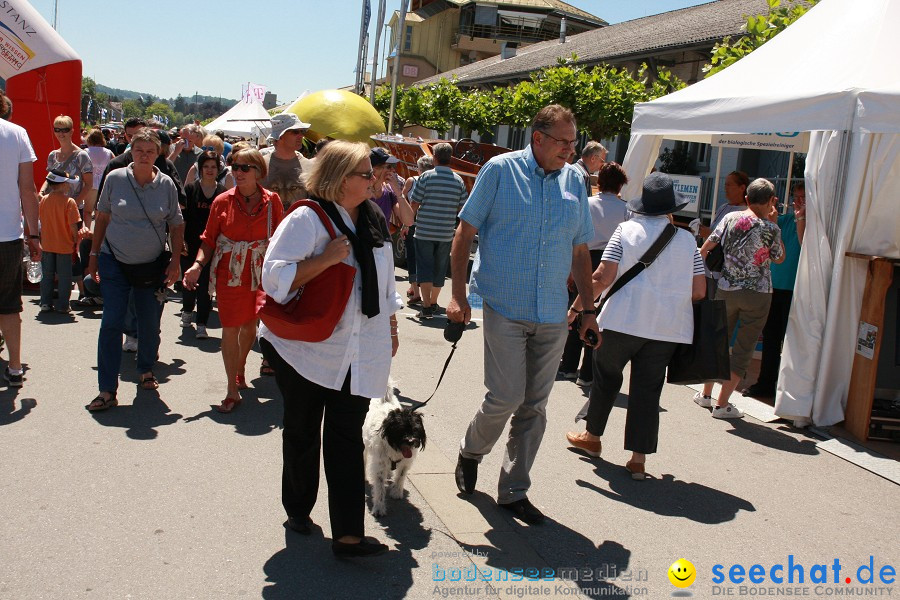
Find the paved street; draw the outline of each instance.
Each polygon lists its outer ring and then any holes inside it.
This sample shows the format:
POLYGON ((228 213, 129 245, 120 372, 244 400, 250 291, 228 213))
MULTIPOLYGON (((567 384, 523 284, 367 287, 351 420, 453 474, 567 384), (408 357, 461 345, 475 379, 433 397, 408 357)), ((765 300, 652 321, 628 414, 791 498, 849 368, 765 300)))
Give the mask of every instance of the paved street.
MULTIPOLYGON (((621 448, 627 385, 604 438, 603 459, 592 459, 569 450, 563 437, 586 398, 574 383, 558 381, 550 399, 547 430, 532 473, 530 499, 550 517, 544 525, 530 528, 513 520, 493 504, 503 442, 480 465, 478 491, 471 499, 458 496, 452 477, 460 438, 483 396, 480 320, 466 332, 437 397, 424 410, 429 442, 411 474, 407 499, 388 501, 388 515, 378 520, 367 514, 367 532, 388 542, 390 553, 364 561, 339 561, 332 557, 324 476, 313 521, 322 528, 307 538, 284 530, 280 493, 282 400, 272 378, 258 377, 259 353, 252 353, 246 371, 251 384, 238 411, 224 416, 210 409, 224 397, 224 372, 218 351, 220 328, 211 327, 209 340, 195 340, 193 329, 180 328, 177 301, 165 306, 157 392, 137 390, 133 354, 124 354, 118 408, 92 416, 83 407, 96 393, 96 342, 100 313, 76 311, 74 320, 54 314, 39 317, 33 294, 25 301, 23 357, 29 368, 23 389, 0 388, 0 496, 6 515, 0 527, 0 599, 132 599, 529 597, 666 598, 676 591, 665 573, 674 560, 686 557, 697 569, 697 580, 689 589, 699 599, 745 592, 759 598, 787 597, 770 588, 800 587, 815 599, 860 590, 900 593, 900 586, 878 584, 878 572, 886 564, 900 571, 900 496, 897 485, 819 449, 816 437, 781 422, 719 421, 691 402, 692 389, 666 385, 662 401, 659 453, 648 458, 649 481, 632 482, 623 466, 629 454, 621 448), (770 577, 770 567, 790 561, 804 567, 806 581, 779 584, 770 577), (731 565, 753 566, 764 566, 764 584, 730 582, 731 565), (857 569, 872 557, 877 582, 861 586, 857 569), (828 565, 828 584, 810 583, 815 564, 828 565), (516 569, 543 573, 543 581, 514 581, 516 569), (832 582, 835 558, 841 563, 840 582, 832 582), (725 583, 713 583, 715 564, 725 575, 725 583), (483 580, 466 582, 478 567, 483 580)), ((403 397, 422 401, 432 392, 450 345, 442 339, 443 315, 422 325, 408 308, 399 316, 401 345, 392 373, 403 397)))

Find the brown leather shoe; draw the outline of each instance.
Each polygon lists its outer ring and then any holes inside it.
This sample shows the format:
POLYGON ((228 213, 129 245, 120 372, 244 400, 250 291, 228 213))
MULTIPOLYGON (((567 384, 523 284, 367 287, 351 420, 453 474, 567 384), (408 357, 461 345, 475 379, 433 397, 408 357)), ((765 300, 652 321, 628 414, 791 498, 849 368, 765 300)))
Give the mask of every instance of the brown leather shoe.
POLYGON ((587 439, 587 432, 573 433, 575 432, 567 432, 566 438, 570 445, 580 450, 593 457, 600 457, 602 449, 602 444, 600 440, 593 440, 587 439))
POLYGON ((634 480, 642 481, 646 479, 645 467, 645 463, 639 463, 630 461, 626 463, 625 467, 629 472, 631 474, 631 478, 634 480))

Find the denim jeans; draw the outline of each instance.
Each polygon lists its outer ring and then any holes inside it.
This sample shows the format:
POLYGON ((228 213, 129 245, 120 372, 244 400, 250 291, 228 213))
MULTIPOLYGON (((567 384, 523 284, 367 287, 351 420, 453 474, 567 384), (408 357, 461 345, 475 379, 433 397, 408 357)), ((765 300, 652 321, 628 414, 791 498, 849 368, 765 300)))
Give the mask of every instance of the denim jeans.
POLYGON ((40 284, 40 305, 51 305, 54 283, 54 276, 58 277, 58 299, 54 308, 59 311, 68 310, 71 292, 72 280, 72 255, 68 253, 43 252, 41 262, 43 275, 40 284))
POLYGON ((151 371, 156 360, 160 341, 160 322, 162 306, 156 295, 157 290, 152 288, 137 288, 130 285, 113 257, 107 253, 102 253, 98 259, 98 268, 104 307, 98 340, 98 382, 100 391, 115 392, 118 385, 118 377, 121 363, 122 341, 129 301, 129 296, 133 295, 138 342, 137 363, 137 372, 141 374, 151 371))

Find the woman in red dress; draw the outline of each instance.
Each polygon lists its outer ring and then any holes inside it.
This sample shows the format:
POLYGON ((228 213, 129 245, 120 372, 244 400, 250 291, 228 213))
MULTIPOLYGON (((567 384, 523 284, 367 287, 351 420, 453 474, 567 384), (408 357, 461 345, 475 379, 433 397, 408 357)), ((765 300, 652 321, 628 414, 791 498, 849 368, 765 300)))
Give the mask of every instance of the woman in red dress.
POLYGON ((261 187, 258 182, 265 178, 268 170, 264 159, 257 149, 247 148, 233 153, 232 172, 237 186, 219 195, 213 202, 205 231, 201 236, 201 245, 194 263, 185 273, 183 283, 187 289, 194 289, 204 265, 211 262, 211 288, 216 292, 220 322, 223 328, 221 347, 226 374, 227 390, 226 397, 216 409, 227 414, 241 403, 240 389, 248 388, 244 375, 246 359, 256 339, 257 309, 265 302, 265 294, 260 283, 261 269, 269 239, 282 218, 283 208, 279 195, 261 187))

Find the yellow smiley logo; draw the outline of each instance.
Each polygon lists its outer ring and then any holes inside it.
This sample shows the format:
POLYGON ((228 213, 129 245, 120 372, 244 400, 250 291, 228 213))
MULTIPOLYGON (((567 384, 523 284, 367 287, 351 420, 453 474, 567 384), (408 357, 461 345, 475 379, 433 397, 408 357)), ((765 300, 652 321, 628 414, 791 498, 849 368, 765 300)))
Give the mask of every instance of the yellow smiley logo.
POLYGON ((696 580, 696 570, 693 564, 687 560, 682 558, 673 563, 668 570, 668 577, 672 585, 681 588, 687 588, 696 580))

